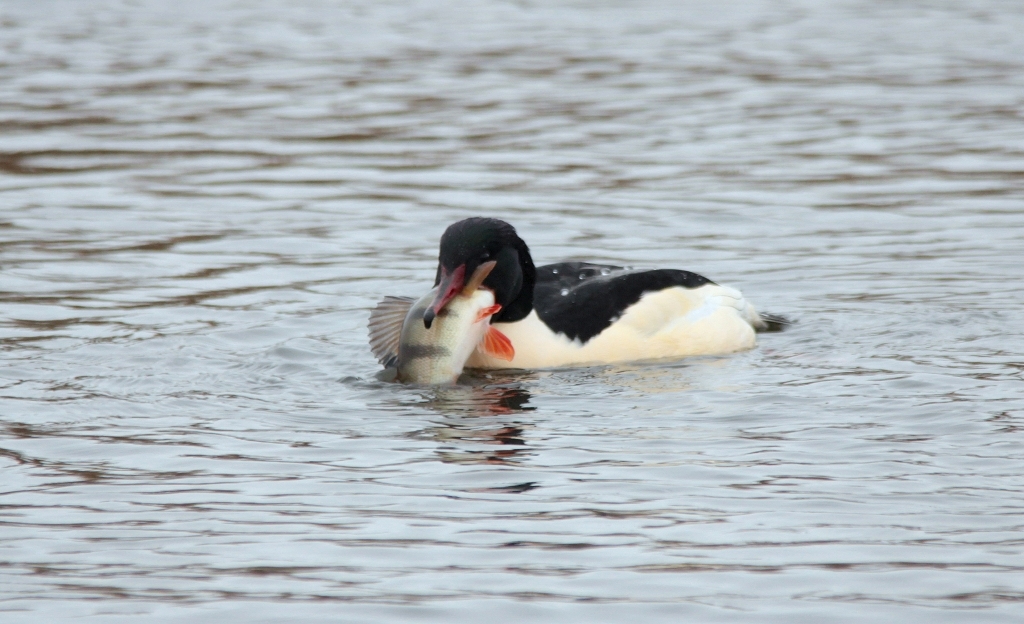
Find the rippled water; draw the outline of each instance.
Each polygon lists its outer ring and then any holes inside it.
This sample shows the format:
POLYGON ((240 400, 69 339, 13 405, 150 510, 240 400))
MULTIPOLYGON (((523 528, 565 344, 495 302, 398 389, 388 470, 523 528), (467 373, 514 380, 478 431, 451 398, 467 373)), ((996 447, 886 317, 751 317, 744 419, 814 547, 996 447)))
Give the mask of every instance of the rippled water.
POLYGON ((315 3, 9 2, 0 5, 0 614, 4 622, 58 621, 81 615, 97 621, 449 621, 1016 622, 1024 618, 1024 10, 1019 2, 591 2, 315 3), (449 222, 479 213, 513 221, 540 262, 574 259, 691 269, 742 289, 760 308, 798 319, 788 333, 765 335, 752 353, 671 363, 470 376, 460 387, 427 391, 380 382, 365 339, 368 310, 384 294, 419 295, 432 282, 438 237, 449 222))

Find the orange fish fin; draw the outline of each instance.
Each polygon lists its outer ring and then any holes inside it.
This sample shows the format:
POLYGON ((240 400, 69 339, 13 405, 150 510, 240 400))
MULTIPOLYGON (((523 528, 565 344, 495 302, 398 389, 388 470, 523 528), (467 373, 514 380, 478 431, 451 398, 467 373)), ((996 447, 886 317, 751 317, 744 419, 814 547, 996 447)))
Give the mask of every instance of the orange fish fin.
POLYGON ((507 361, 512 361, 515 355, 515 352, 511 340, 501 332, 492 326, 490 326, 481 344, 482 350, 487 354, 493 357, 507 361))
POLYGON ((474 322, 478 322, 495 314, 501 310, 501 305, 496 304, 482 309, 478 312, 476 320, 474 322))

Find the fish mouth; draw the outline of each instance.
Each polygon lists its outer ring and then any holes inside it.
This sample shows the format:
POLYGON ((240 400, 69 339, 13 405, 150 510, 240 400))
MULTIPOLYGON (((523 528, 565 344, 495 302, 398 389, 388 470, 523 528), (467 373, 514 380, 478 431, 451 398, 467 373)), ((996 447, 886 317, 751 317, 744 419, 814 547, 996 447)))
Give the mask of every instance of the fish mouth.
POLYGON ((468 280, 465 279, 466 269, 465 264, 459 266, 449 273, 445 267, 441 266, 441 278, 435 299, 426 310, 423 317, 425 327, 429 330, 434 319, 447 304, 458 294, 471 295, 478 289, 496 265, 496 261, 489 261, 478 266, 468 280))

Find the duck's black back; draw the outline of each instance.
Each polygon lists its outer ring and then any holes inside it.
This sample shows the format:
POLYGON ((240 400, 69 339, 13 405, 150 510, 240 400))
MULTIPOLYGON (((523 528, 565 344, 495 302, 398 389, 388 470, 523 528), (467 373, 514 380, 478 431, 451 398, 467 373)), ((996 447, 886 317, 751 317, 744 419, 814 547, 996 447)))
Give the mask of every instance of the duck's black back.
POLYGON ((673 287, 696 288, 713 282, 702 276, 688 271, 670 269, 632 270, 610 265, 601 265, 583 262, 564 262, 537 267, 533 306, 540 319, 554 331, 585 343, 608 327, 645 294, 673 287))

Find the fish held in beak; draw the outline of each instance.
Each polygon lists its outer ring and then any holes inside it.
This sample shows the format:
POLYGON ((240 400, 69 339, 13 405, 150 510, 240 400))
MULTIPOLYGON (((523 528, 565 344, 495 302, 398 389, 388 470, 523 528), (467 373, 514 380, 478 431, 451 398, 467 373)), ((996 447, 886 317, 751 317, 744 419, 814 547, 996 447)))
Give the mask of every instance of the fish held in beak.
POLYGON ((423 318, 425 328, 430 329, 434 319, 440 312, 453 298, 461 293, 468 296, 477 290, 496 265, 496 261, 489 261, 478 266, 467 282, 466 278, 466 265, 460 265, 449 273, 446 268, 442 267, 441 272, 441 278, 435 299, 424 313, 423 318))

